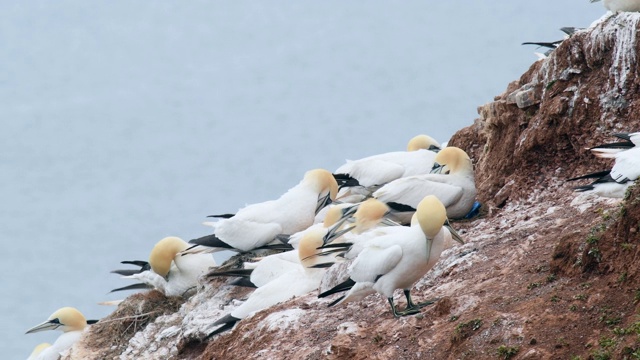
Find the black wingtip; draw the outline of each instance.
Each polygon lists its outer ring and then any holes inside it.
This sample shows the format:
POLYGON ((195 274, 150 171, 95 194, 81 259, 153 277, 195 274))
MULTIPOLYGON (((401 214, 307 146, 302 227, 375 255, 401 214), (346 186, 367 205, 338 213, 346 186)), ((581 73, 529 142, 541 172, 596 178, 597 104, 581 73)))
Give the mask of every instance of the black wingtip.
POLYGON ((234 317, 229 314, 228 314, 214 323, 213 322, 212 326, 224 324, 224 325, 218 328, 212 332, 208 335, 207 334, 207 339, 208 339, 216 335, 226 331, 234 327, 235 323, 239 321, 240 319, 234 317))
POLYGON ((417 210, 416 209, 408 205, 400 203, 394 202, 387 202, 386 205, 392 210, 398 212, 414 212, 417 210))
POLYGON ((339 292, 343 292, 348 290, 352 288, 355 284, 355 281, 350 278, 345 281, 326 291, 318 295, 318 298, 322 298, 339 292))
POLYGON ((228 284, 230 285, 244 287, 253 288, 257 288, 257 286, 248 278, 243 277, 239 278, 228 284))
POLYGON ((345 298, 346 295, 342 295, 344 296, 341 296, 335 300, 330 303, 329 303, 327 307, 332 307, 334 306, 345 298))
POLYGON ((88 325, 92 325, 97 323, 101 320, 86 320, 86 322, 88 325))
POLYGON ((603 178, 610 174, 610 170, 605 170, 603 171, 597 172, 584 175, 568 179, 565 181, 572 181, 584 179, 592 179, 596 178, 598 179, 603 178))
POLYGON ((213 218, 220 218, 227 219, 232 217, 236 215, 234 214, 227 213, 227 214, 209 215, 206 217, 213 218))
MULTIPOLYGON (((229 249, 233 249, 233 247, 220 239, 215 235, 213 233, 212 235, 208 235, 195 239, 189 241, 190 244, 198 245, 208 247, 220 248, 229 249)), ((194 247, 192 247, 184 251, 188 250, 194 247)))
POLYGON ((137 283, 131 285, 111 290, 110 293, 121 291, 130 290, 139 290, 141 289, 146 290, 154 288, 151 285, 143 283, 137 283))
POLYGON ((243 277, 247 278, 251 276, 253 269, 235 269, 233 270, 217 272, 211 272, 207 274, 207 277, 228 276, 237 277, 243 277))
POLYGON ((336 263, 332 262, 328 262, 326 263, 322 263, 307 267, 310 268, 328 268, 334 265, 336 263))
POLYGON ((133 260, 131 261, 121 261, 120 263, 122 264, 133 265, 141 267, 145 267, 150 265, 149 264, 147 261, 137 260, 133 260))

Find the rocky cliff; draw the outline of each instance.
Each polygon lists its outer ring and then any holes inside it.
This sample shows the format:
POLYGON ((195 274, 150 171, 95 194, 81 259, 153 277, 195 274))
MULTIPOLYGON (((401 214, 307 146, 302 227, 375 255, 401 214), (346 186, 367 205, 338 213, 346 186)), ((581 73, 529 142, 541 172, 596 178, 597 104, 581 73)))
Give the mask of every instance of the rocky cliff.
POLYGON ((457 132, 449 144, 464 148, 474 160, 479 199, 484 205, 480 218, 453 224, 469 243, 446 251, 437 266, 417 284, 413 294, 417 300, 439 298, 435 305, 425 308, 420 315, 394 319, 385 300, 375 294, 360 302, 327 309, 328 301, 310 294, 270 308, 238 323, 234 330, 206 340, 212 322, 231 311, 247 293, 243 289, 230 286, 223 281, 205 281, 197 293, 187 300, 166 298, 155 291, 131 296, 110 316, 92 327, 66 358, 73 359, 223 359, 391 359, 570 359, 640 359, 640 319, 637 315, 640 298, 640 267, 635 263, 640 255, 640 187, 634 186, 622 201, 575 193, 564 179, 608 168, 610 162, 598 160, 584 148, 611 141, 610 133, 640 131, 640 80, 636 54, 640 51, 640 39, 636 38, 640 14, 622 12, 566 39, 548 58, 540 60, 492 102, 480 107, 474 124, 457 132))

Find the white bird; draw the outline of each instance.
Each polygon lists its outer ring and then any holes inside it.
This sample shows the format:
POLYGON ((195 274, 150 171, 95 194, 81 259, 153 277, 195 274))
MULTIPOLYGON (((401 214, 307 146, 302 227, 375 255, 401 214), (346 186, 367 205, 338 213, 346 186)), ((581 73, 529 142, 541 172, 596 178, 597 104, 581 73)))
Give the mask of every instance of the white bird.
POLYGON ((36 359, 41 360, 56 360, 60 358, 61 353, 71 348, 76 341, 81 337, 83 331, 88 323, 82 313, 76 309, 71 307, 63 307, 55 312, 44 322, 28 330, 27 334, 48 330, 54 330, 59 329, 63 332, 52 345, 41 350, 36 359))
POLYGON ((233 327, 236 322, 251 315, 252 314, 281 302, 286 301, 296 296, 301 296, 317 289, 325 272, 325 269, 312 267, 319 261, 313 255, 318 252, 317 248, 323 243, 324 231, 320 229, 316 229, 305 234, 301 240, 299 245, 298 252, 300 263, 297 268, 282 275, 255 290, 244 303, 235 309, 229 314, 215 322, 213 325, 223 325, 211 333, 209 337, 215 335, 233 327))
POLYGON ((116 270, 112 272, 122 275, 126 278, 141 281, 140 283, 112 290, 112 292, 117 291, 144 288, 154 288, 162 292, 167 296, 182 296, 189 290, 197 286, 199 276, 208 271, 211 267, 215 267, 216 263, 211 254, 189 254, 182 257, 181 252, 189 247, 188 243, 177 237, 166 237, 158 242, 151 251, 148 263, 143 261, 126 261, 122 263, 139 265, 140 270, 116 270))
POLYGON ((239 210, 235 215, 227 214, 222 216, 224 218, 213 224, 214 228, 214 234, 189 241, 195 246, 186 252, 232 250, 245 252, 260 248, 274 241, 278 234, 292 234, 305 229, 312 225, 317 212, 335 199, 338 191, 338 184, 329 171, 322 169, 316 169, 307 172, 300 183, 283 194, 279 199, 250 205, 239 210))
MULTIPOLYGON (((347 259, 353 259, 363 248, 369 239, 390 233, 402 228, 398 223, 386 218, 390 211, 389 207, 384 203, 374 198, 370 198, 358 205, 357 209, 353 215, 346 215, 347 220, 353 219, 353 226, 348 228, 351 230, 338 237, 325 238, 325 243, 330 242, 326 244, 321 248, 326 249, 324 253, 343 253, 343 257, 347 259)), ((339 224, 346 220, 344 218, 337 222, 339 224)))
POLYGON ((398 151, 375 155, 356 160, 349 160, 343 165, 334 171, 334 175, 339 182, 341 189, 338 198, 344 201, 357 202, 363 200, 370 192, 366 188, 382 185, 399 178, 419 174, 428 173, 431 169, 436 152, 440 150, 440 144, 432 138, 426 135, 418 135, 410 140, 407 147, 407 151, 398 151))
POLYGON ((37 345, 32 352, 27 360, 37 360, 40 353, 41 353, 47 348, 51 347, 51 344, 47 343, 42 343, 38 345, 37 345))
MULTIPOLYGON (((605 8, 615 13, 620 12, 640 12, 640 0, 604 0, 603 3, 605 8)), ((590 0, 591 3, 601 1, 599 0, 590 0)))
MULTIPOLYGON (((385 235, 371 240, 349 268, 350 279, 319 295, 321 297, 348 290, 347 294, 330 304, 330 306, 345 302, 358 300, 374 292, 378 292, 387 298, 396 317, 418 313, 422 307, 431 303, 414 304, 410 295, 410 289, 437 261, 441 252, 450 241, 451 234, 443 225, 447 220, 445 207, 434 195, 428 195, 419 204, 410 227, 404 227, 404 232, 385 235), (402 289, 407 300, 407 308, 403 311, 398 311, 393 300, 394 289, 402 289)), ((454 234, 454 239, 462 243, 458 235, 451 229, 454 234)))
MULTIPOLYGON (((233 285, 252 287, 258 288, 286 273, 299 268, 301 263, 298 250, 300 242, 306 234, 313 232, 325 236, 332 230, 332 234, 341 233, 336 229, 330 228, 339 221, 343 217, 344 203, 329 207, 331 208, 327 211, 324 218, 324 222, 315 224, 304 230, 282 239, 293 246, 294 250, 269 255, 262 258, 255 262, 245 262, 242 269, 236 269, 224 271, 214 271, 207 274, 208 277, 227 276, 233 276, 241 278, 231 283, 233 285)), ((335 258, 331 255, 325 255, 323 263, 331 263, 335 262, 335 258)))
POLYGON ((568 179, 567 181, 573 181, 583 179, 595 179, 591 184, 574 187, 574 190, 578 192, 591 192, 604 197, 623 198, 627 190, 640 176, 640 132, 635 133, 627 133, 615 134, 613 135, 626 141, 600 145, 589 149, 596 157, 603 158, 614 158, 615 162, 611 170, 606 170, 568 179))
POLYGON ((399 179, 389 183, 373 193, 373 197, 389 205, 394 211, 400 222, 408 223, 419 201, 427 195, 435 195, 443 203, 447 210, 447 216, 454 219, 463 218, 472 208, 475 200, 476 192, 472 162, 468 155, 462 149, 455 147, 446 147, 435 156, 432 172, 429 174, 412 176, 399 179))

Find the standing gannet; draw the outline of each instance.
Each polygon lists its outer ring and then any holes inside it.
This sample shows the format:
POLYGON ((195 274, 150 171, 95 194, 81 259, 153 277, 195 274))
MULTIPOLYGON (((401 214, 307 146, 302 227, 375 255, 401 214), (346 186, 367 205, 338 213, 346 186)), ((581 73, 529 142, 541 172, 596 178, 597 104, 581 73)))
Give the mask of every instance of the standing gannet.
POLYGON ((47 343, 42 343, 38 345, 34 348, 34 349, 30 355, 27 359, 28 360, 37 360, 40 353, 41 353, 47 348, 51 347, 51 344, 47 343))
POLYGON ((567 181, 573 181, 583 179, 595 179, 591 184, 574 187, 574 190, 578 192, 591 192, 604 197, 623 198, 628 187, 632 185, 640 176, 640 132, 630 133, 615 134, 613 135, 626 141, 600 145, 589 149, 596 157, 603 158, 612 158, 616 160, 611 170, 606 170, 568 179, 567 181))
POLYGON ((59 329, 63 332, 52 345, 41 350, 36 359, 43 360, 56 360, 60 358, 61 353, 69 349, 81 336, 82 332, 87 325, 87 321, 81 312, 74 308, 70 307, 63 307, 55 312, 44 322, 28 330, 26 334, 42 331, 59 329))
POLYGON ((228 215, 214 224, 214 234, 191 240, 190 243, 198 246, 193 247, 187 252, 230 250, 246 252, 262 247, 270 243, 280 234, 292 234, 305 229, 312 225, 317 212, 330 203, 335 200, 338 190, 338 184, 329 171, 322 169, 316 169, 307 172, 300 183, 283 194, 279 199, 250 205, 241 209, 234 215, 228 215))
POLYGON ((402 177, 426 173, 430 171, 435 155, 440 149, 440 144, 432 138, 426 135, 418 135, 410 140, 407 147, 407 151, 398 151, 375 155, 356 160, 349 160, 343 165, 334 171, 334 176, 338 179, 341 190, 338 196, 339 200, 354 202, 361 201, 371 193, 366 188, 382 185, 402 177))
POLYGON ((141 261, 123 262, 139 265, 141 270, 117 270, 113 272, 123 275, 124 278, 135 279, 143 283, 112 290, 113 291, 128 290, 140 288, 154 288, 162 292, 167 296, 181 296, 198 285, 198 277, 217 265, 211 254, 189 254, 182 257, 181 252, 189 247, 188 243, 177 237, 168 237, 161 240, 155 245, 150 254, 148 263, 141 261))
POLYGON ((215 322, 213 325, 223 325, 210 334, 209 337, 215 335, 233 327, 236 322, 252 314, 281 302, 286 301, 296 296, 301 296, 317 289, 325 273, 325 269, 319 268, 312 268, 317 264, 318 259, 312 255, 318 253, 318 247, 322 245, 325 232, 320 229, 316 229, 305 234, 299 243, 298 254, 300 263, 297 268, 282 275, 255 290, 244 303, 235 309, 229 314, 215 322))
MULTIPOLYGON (((349 268, 350 279, 319 295, 320 298, 339 292, 350 291, 345 295, 333 302, 329 306, 350 301, 358 300, 376 291, 387 298, 395 317, 413 314, 417 313, 422 306, 432 303, 414 304, 410 295, 410 289, 437 261, 445 246, 451 242, 452 235, 444 225, 447 221, 446 210, 443 204, 434 195, 427 195, 418 205, 410 227, 404 227, 402 233, 395 233, 371 239, 349 268), (398 311, 393 300, 394 289, 402 289, 407 300, 407 308, 403 311, 398 311)), ((451 229, 455 240, 463 243, 457 234, 451 229)))
POLYGON ((433 168, 430 174, 411 176, 396 180, 382 187, 373 193, 373 197, 388 204, 402 223, 408 223, 419 201, 427 195, 435 195, 443 203, 447 210, 447 217, 455 219, 462 218, 473 208, 476 192, 472 162, 466 152, 456 147, 446 147, 437 154, 434 160, 433 168))
MULTIPOLYGON (((620 12, 640 12, 640 0, 604 0, 603 3, 605 8, 615 13, 620 12)), ((599 0, 590 0, 591 3, 601 1, 599 0)))

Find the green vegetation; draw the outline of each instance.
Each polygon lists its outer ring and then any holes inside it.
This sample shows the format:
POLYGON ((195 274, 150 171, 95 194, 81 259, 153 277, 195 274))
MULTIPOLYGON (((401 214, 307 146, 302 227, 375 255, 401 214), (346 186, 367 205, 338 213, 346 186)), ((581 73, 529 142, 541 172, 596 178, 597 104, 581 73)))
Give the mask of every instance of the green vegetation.
POLYGON ((503 345, 501 345, 501 346, 497 348, 497 353, 501 358, 505 359, 509 359, 514 356, 519 352, 519 348, 517 347, 511 347, 503 345))

